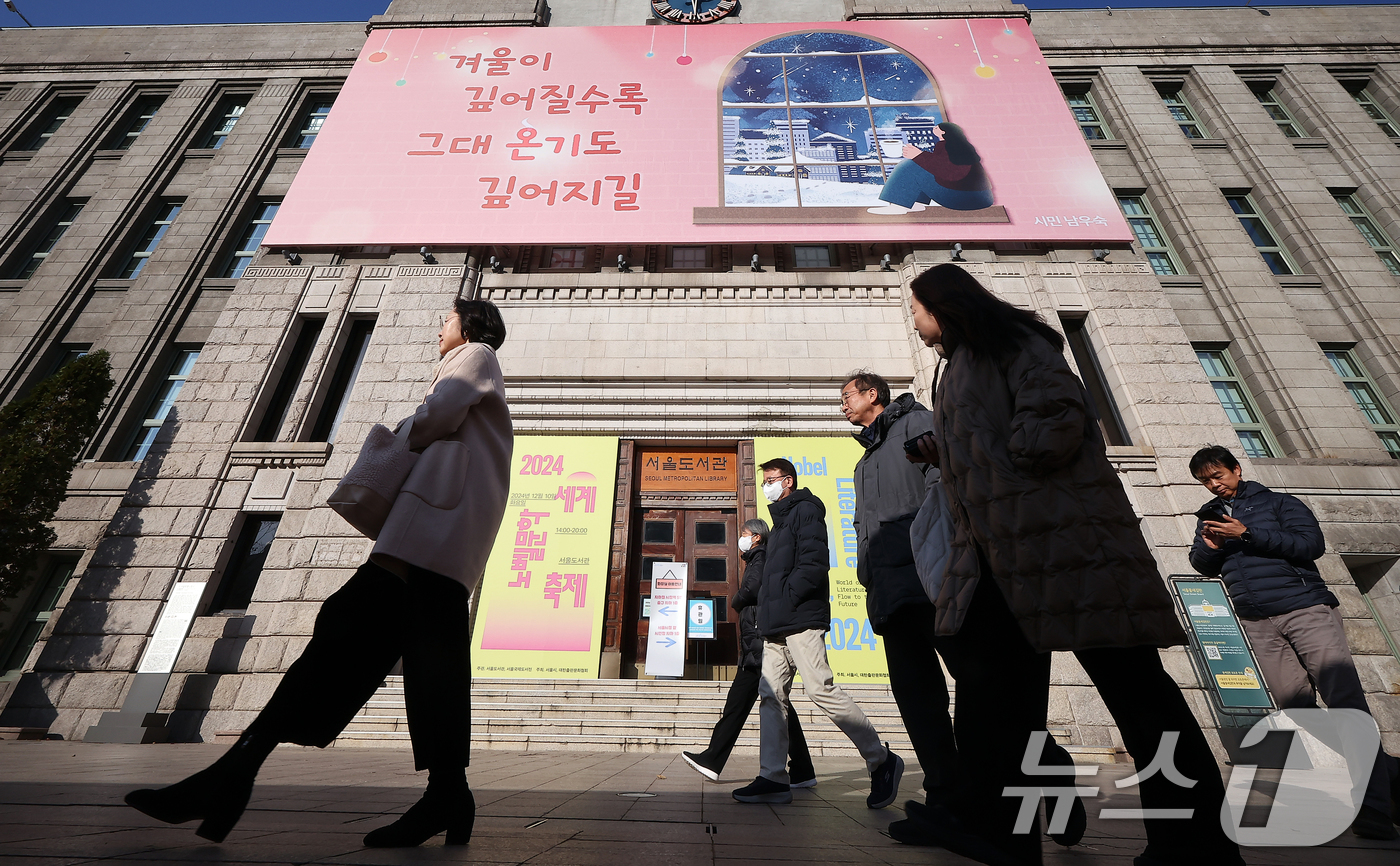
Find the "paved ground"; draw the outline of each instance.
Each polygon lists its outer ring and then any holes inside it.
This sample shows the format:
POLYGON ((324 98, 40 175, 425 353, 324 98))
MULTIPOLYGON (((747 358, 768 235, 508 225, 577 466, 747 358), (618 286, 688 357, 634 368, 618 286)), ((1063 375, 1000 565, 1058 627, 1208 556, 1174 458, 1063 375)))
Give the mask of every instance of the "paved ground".
MULTIPOLYGON (((779 863, 970 864, 942 849, 902 847, 880 833, 903 812, 894 808, 873 812, 863 805, 869 782, 859 761, 818 760, 819 786, 798 792, 791 806, 742 805, 731 800, 729 790, 749 780, 756 758, 736 755, 722 784, 706 783, 675 755, 477 751, 468 775, 478 803, 476 830, 469 847, 446 849, 440 836, 419 850, 362 849, 361 836, 416 801, 426 776, 413 773, 407 749, 279 749, 267 762, 243 821, 222 845, 208 844, 193 834, 194 824, 172 827, 151 820, 120 803, 130 788, 171 783, 210 763, 225 747, 210 745, 107 745, 46 741, 0 741, 0 866, 64 866, 95 863, 341 864, 367 866, 415 863, 501 863, 555 866, 779 863)), ((1107 798, 1089 808, 1090 826, 1083 845, 1067 850, 1045 841, 1046 866, 1128 866, 1144 844, 1136 821, 1100 821, 1095 817, 1107 798)), ((1259 866, 1379 866, 1400 864, 1400 843, 1371 843, 1346 833, 1328 846, 1314 849, 1250 849, 1245 860, 1259 866)), ((1103 767, 1096 783, 1114 790, 1108 780, 1131 774, 1130 764, 1103 767)), ((912 796, 922 776, 911 766, 902 790, 912 796)), ((1136 797, 1114 792, 1111 806, 1136 808, 1136 797)))

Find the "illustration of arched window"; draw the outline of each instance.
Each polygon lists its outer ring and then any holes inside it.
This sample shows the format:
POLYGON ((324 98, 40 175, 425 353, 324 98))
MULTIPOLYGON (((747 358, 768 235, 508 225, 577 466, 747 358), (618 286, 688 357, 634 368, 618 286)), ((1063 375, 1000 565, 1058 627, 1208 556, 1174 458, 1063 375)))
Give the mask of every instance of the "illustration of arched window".
POLYGON ((720 164, 724 207, 864 207, 881 204, 878 193, 907 143, 924 149, 934 145, 933 127, 947 118, 934 79, 922 63, 892 44, 854 33, 819 31, 785 35, 750 48, 732 62, 721 83, 722 128, 720 164))

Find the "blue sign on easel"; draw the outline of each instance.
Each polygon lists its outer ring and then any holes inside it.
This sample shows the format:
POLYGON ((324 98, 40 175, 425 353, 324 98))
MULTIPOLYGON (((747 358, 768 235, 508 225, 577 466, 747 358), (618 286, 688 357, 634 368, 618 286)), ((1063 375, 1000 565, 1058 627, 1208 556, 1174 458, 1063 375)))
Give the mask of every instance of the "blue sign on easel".
POLYGON ((689 602, 688 615, 687 635, 689 639, 695 639, 710 640, 715 639, 715 600, 710 598, 693 599, 689 602))

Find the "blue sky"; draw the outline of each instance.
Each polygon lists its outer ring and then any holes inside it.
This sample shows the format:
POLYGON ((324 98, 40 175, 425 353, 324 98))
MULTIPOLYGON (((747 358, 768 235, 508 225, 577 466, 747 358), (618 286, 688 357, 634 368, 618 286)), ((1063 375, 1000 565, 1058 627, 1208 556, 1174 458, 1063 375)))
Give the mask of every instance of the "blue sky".
MULTIPOLYGON (((211 0, 196 3, 191 0, 14 0, 21 12, 36 26, 83 25, 132 25, 149 24, 344 21, 363 21, 386 10, 389 0, 211 0)), ((1113 7, 1244 5, 1244 0, 1237 2, 1182 2, 1178 0, 1107 0, 1113 7)), ((1072 8, 1100 8, 1107 4, 1077 0, 1023 0, 1031 9, 1072 8)), ((1311 5, 1340 5, 1320 0, 1254 0, 1256 6, 1311 5)), ((23 22, 16 15, 0 6, 0 27, 23 27, 23 22)), ((1393 0, 1353 0, 1357 4, 1394 5, 1393 0)), ((565 4, 569 0, 554 0, 565 4)))

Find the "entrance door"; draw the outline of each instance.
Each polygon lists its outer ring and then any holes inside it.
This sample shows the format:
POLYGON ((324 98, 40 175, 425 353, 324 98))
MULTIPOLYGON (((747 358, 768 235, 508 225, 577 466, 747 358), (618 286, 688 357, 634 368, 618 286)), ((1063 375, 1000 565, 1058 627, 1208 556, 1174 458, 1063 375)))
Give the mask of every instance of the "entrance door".
POLYGON ((737 549, 738 519, 735 510, 652 509, 635 512, 634 525, 639 542, 629 570, 629 593, 627 618, 635 622, 635 628, 623 627, 636 638, 624 647, 623 664, 636 663, 639 672, 645 666, 649 622, 643 609, 651 594, 652 565, 658 562, 685 562, 688 567, 687 596, 691 599, 709 597, 715 600, 716 639, 687 641, 686 662, 688 667, 699 665, 694 675, 709 678, 712 666, 738 664, 737 617, 729 609, 729 600, 737 589, 743 566, 737 549))

